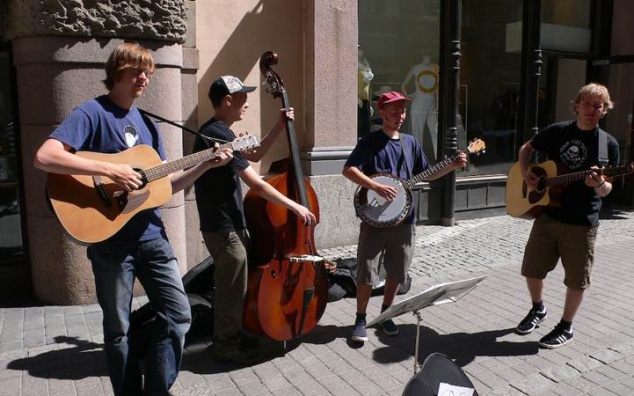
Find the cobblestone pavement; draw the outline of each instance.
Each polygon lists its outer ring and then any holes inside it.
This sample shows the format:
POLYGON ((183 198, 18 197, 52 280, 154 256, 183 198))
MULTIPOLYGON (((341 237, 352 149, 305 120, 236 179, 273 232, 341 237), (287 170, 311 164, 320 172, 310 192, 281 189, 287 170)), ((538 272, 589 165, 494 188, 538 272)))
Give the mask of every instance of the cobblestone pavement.
MULTIPOLYGON (((430 307, 421 311, 419 362, 432 353, 440 352, 454 360, 470 378, 480 395, 634 395, 634 291, 632 287, 634 246, 634 213, 615 209, 604 212, 598 238, 593 281, 574 323, 575 338, 571 344, 556 350, 538 349, 537 341, 557 323, 561 314, 565 289, 560 265, 547 279, 544 299, 551 315, 532 335, 519 336, 513 330, 531 306, 519 266, 532 222, 504 216, 460 221, 453 227, 421 226, 417 228, 416 254, 412 268, 412 288, 407 295, 397 297, 398 301, 438 283, 488 275, 484 282, 456 303, 430 307)), ((299 342, 288 342, 286 353, 250 368, 214 362, 205 342, 190 345, 184 359, 183 369, 172 391, 180 395, 400 395, 413 374, 417 324, 415 315, 407 314, 395 318, 401 333, 396 337, 386 337, 373 328, 369 332, 370 340, 360 347, 348 341, 356 309, 354 298, 345 298, 328 305, 319 325, 299 342)), ((63 306, 0 307, 0 395, 111 395, 112 391, 106 373, 102 347, 101 312, 97 305, 63 306)), ((355 245, 320 251, 322 255, 332 258, 355 257, 355 245)), ((381 297, 372 297, 368 314, 369 321, 380 312, 381 297)), ((281 349, 281 344, 269 344, 270 350, 281 349)), ((145 302, 144 297, 134 301, 136 307, 145 302)))

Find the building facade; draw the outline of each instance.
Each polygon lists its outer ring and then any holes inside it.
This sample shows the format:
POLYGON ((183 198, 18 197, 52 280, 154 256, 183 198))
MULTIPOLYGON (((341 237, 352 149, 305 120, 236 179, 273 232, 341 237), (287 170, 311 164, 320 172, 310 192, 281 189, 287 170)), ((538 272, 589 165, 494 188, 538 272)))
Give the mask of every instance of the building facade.
MULTIPOLYGON (((591 80, 607 84, 618 105, 605 121, 605 128, 621 142, 625 160, 629 160, 634 92, 634 46, 630 39, 634 29, 627 19, 634 7, 628 0, 446 0, 270 1, 182 0, 122 3, 110 0, 89 5, 66 0, 51 2, 9 0, 0 5, 0 270, 5 296, 33 293, 42 302, 60 304, 86 303, 95 301, 92 276, 84 246, 75 243, 64 232, 48 206, 45 193, 46 175, 32 167, 34 151, 76 105, 105 92, 102 82, 104 62, 113 47, 126 40, 135 40, 153 50, 158 68, 140 107, 195 130, 213 114, 206 94, 210 83, 220 75, 232 74, 259 88, 249 98, 250 110, 234 131, 265 134, 276 120, 281 103, 266 91, 258 64, 261 53, 270 50, 279 54, 275 70, 283 79, 290 103, 296 110, 295 126, 304 171, 319 196, 320 221, 315 234, 318 249, 356 243, 358 224, 352 204, 355 186, 341 176, 342 166, 358 138, 380 126, 375 99, 385 90, 401 90, 413 98, 404 131, 417 137, 433 163, 478 137, 487 144, 486 154, 470 157, 469 167, 439 181, 417 185, 414 191, 418 222, 451 225, 458 219, 504 212, 506 176, 520 145, 541 127, 555 121, 572 118, 568 103, 580 86, 591 80)), ((163 209, 164 220, 184 273, 207 256, 200 234, 192 188, 175 195, 163 209)), ((190 154, 194 136, 174 126, 160 122, 170 160, 190 154)), ((288 146, 282 138, 257 168, 264 175, 272 163, 288 156, 288 146)))

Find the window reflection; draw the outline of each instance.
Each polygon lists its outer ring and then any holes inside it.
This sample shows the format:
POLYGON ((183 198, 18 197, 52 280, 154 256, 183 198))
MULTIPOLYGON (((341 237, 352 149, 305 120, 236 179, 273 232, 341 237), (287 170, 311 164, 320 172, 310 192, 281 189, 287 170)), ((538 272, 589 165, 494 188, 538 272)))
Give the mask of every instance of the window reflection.
MULTIPOLYGON (((413 99, 403 131, 416 137, 433 163, 436 159, 440 137, 438 131, 440 40, 440 0, 391 0, 359 0, 359 138, 372 130, 381 128, 375 101, 381 93, 390 90, 402 91, 413 99), (363 78, 363 70, 371 70, 371 78, 363 78)), ((478 158, 472 158, 467 169, 459 172, 457 176, 506 173, 515 156, 514 149, 517 127, 517 109, 520 86, 521 48, 506 48, 507 25, 522 20, 522 0, 513 0, 495 3, 472 0, 462 0, 462 49, 458 118, 458 146, 464 149, 470 140, 481 137, 487 145, 486 154, 478 158)))
POLYGON ((486 154, 472 158, 466 171, 459 172, 458 177, 479 174, 506 174, 515 157, 515 140, 517 135, 518 103, 520 88, 521 48, 511 49, 507 42, 507 25, 522 20, 522 0, 513 0, 495 3, 470 0, 463 0, 461 77, 460 104, 460 113, 465 129, 461 137, 459 129, 459 146, 462 139, 469 141, 475 138, 481 138, 486 144, 486 154))
POLYGON ((439 46, 440 27, 439 23, 440 7, 440 0, 422 0, 418 1, 404 0, 359 0, 359 65, 358 138, 381 127, 381 122, 375 100, 383 93, 391 90, 404 92, 414 100, 408 110, 408 117, 401 131, 416 136, 428 157, 433 160, 437 151, 438 130, 439 46))

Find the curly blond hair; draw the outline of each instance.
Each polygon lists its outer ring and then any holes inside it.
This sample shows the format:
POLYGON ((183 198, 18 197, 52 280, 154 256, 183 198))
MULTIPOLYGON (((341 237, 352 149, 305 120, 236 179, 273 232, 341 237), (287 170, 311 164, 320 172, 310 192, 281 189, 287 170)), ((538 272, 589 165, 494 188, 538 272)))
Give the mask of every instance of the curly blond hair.
POLYGON ((580 103, 584 98, 588 97, 593 98, 597 98, 603 102, 604 108, 604 114, 610 110, 614 108, 614 102, 611 100, 609 92, 606 86, 596 83, 590 83, 580 88, 574 100, 571 101, 571 108, 573 113, 577 115, 576 105, 580 103))

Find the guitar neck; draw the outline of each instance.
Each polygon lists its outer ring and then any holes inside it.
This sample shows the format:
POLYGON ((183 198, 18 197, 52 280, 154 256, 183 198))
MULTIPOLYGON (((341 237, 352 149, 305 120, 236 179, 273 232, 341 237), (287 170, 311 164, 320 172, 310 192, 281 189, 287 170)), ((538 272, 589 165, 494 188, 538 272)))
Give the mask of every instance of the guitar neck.
POLYGON ((416 184, 426 180, 430 177, 438 173, 445 168, 451 165, 457 158, 457 154, 449 158, 446 158, 413 177, 406 182, 405 181, 405 186, 410 189, 416 184))
POLYGON ((548 178, 545 181, 546 186, 551 186, 565 184, 584 179, 585 177, 593 172, 607 176, 616 176, 624 174, 629 173, 631 167, 627 166, 621 167, 616 167, 600 169, 593 169, 560 175, 548 178))
POLYGON ((225 148, 233 148, 232 142, 229 142, 220 146, 218 149, 212 148, 208 149, 183 157, 179 159, 150 168, 143 170, 148 183, 149 182, 160 179, 174 172, 192 167, 198 164, 212 159, 217 156, 216 152, 225 148))

